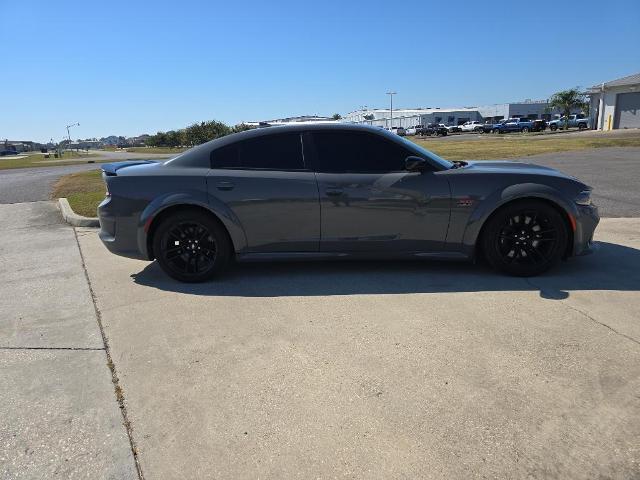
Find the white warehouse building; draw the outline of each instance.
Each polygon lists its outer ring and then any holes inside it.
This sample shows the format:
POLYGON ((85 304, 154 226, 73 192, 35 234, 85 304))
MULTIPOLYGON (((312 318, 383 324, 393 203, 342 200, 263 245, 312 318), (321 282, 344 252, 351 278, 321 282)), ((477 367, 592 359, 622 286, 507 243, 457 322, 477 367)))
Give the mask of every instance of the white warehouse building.
POLYGON ((480 106, 457 108, 433 108, 393 109, 393 121, 391 121, 391 109, 369 109, 365 108, 348 113, 343 121, 358 123, 364 123, 387 128, 394 126, 409 127, 415 125, 423 125, 431 123, 441 123, 449 125, 460 125, 468 121, 480 121, 495 122, 506 118, 523 117, 534 119, 544 119, 549 120, 560 112, 549 110, 547 100, 536 101, 526 100, 527 101, 480 106))
POLYGON ((613 129, 640 128, 640 72, 622 78, 596 85, 587 90, 591 102, 590 106, 591 124, 597 129, 607 131, 613 129))

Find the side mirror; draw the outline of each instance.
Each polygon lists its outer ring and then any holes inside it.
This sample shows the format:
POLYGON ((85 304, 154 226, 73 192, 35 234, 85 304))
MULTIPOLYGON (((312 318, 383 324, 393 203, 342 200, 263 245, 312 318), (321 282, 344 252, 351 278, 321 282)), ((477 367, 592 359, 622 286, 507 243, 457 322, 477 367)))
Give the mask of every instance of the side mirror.
POLYGON ((405 159, 405 170, 412 172, 417 172, 424 171, 427 166, 427 161, 421 157, 415 156, 410 156, 405 159))

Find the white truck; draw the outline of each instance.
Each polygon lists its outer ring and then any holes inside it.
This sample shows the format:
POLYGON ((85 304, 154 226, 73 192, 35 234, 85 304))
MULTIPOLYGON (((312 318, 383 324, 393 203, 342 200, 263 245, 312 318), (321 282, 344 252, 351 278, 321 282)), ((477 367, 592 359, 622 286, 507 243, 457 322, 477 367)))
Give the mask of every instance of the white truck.
POLYGON ((460 124, 460 128, 462 132, 478 132, 482 131, 483 127, 483 124, 479 121, 468 121, 461 125, 460 124))
POLYGON ((589 119, 583 114, 573 114, 569 116, 568 123, 564 116, 560 118, 553 120, 549 122, 549 128, 553 131, 560 129, 564 129, 565 126, 572 127, 576 127, 581 130, 589 128, 589 119))

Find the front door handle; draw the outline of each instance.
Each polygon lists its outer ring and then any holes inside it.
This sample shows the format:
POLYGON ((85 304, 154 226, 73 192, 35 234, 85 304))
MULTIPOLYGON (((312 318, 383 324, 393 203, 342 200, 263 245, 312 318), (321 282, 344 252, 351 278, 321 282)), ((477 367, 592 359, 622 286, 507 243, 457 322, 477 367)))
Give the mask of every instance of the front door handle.
POLYGON ((234 183, 226 181, 218 182, 216 186, 218 190, 226 191, 230 191, 231 190, 235 187, 234 183))

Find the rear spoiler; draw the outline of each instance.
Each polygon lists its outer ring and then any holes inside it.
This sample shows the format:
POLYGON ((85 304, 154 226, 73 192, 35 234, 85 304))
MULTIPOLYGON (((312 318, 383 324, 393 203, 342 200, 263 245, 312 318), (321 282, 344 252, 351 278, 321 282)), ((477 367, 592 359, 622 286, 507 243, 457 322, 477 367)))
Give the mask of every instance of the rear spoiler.
POLYGON ((131 166, 138 165, 153 163, 159 163, 154 160, 128 160, 126 161, 116 162, 102 165, 102 171, 108 176, 116 176, 118 170, 131 166))

